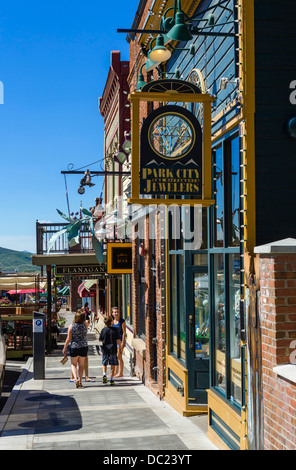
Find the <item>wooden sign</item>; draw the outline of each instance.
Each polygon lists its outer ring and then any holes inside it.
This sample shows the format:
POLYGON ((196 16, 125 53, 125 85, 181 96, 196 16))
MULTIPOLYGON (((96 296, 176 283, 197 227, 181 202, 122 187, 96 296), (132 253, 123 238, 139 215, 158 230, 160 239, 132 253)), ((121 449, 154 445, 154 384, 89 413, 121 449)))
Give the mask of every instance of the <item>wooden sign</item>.
POLYGON ((212 192, 212 159, 211 136, 211 106, 214 98, 186 81, 165 79, 152 82, 144 86, 141 92, 135 92, 129 95, 132 106, 131 110, 132 124, 132 137, 131 196, 128 203, 143 205, 165 204, 169 205, 173 203, 179 205, 189 204, 193 206, 197 204, 208 207, 215 203, 212 192), (153 102, 157 104, 157 108, 142 121, 140 113, 140 106, 141 102, 153 102), (198 103, 202 110, 202 118, 201 123, 185 106, 189 103, 198 103))
POLYGON ((192 196, 201 197, 202 193, 202 134, 201 127, 196 117, 189 111, 181 106, 173 105, 169 105, 158 108, 148 115, 143 124, 141 131, 140 174, 140 193, 146 195, 154 194, 156 196, 170 195, 179 196, 192 196))
POLYGON ((108 274, 132 274, 132 243, 107 243, 107 270, 108 274))

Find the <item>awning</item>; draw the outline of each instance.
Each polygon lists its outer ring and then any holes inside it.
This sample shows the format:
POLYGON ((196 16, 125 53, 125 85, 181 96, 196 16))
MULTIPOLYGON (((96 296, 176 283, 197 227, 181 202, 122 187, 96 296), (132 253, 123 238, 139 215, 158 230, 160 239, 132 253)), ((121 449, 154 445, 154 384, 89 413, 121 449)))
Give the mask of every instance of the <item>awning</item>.
MULTIPOLYGON (((8 294, 12 295, 17 294, 25 294, 36 293, 36 289, 30 288, 32 289, 24 289, 10 290, 9 289, 8 294)), ((44 290, 40 289, 39 288, 39 292, 44 292, 44 290)), ((38 288, 37 291, 38 293, 38 288)))
POLYGON ((22 289, 35 289, 36 285, 41 289, 45 289, 47 285, 46 281, 39 281, 39 286, 37 283, 37 279, 35 280, 34 276, 29 277, 21 276, 0 276, 0 290, 4 290, 5 291, 17 289, 17 290, 22 289))
POLYGON ((87 280, 89 281, 84 281, 79 285, 78 289, 78 293, 80 297, 95 297, 96 295, 96 280, 87 280))
MULTIPOLYGON (((32 255, 32 265, 38 266, 53 265, 57 266, 70 265, 97 265, 98 261, 94 253, 73 253, 69 254, 59 254, 37 255, 32 255)), ((106 258, 104 255, 104 263, 106 262, 106 258)))
POLYGON ((70 287, 68 286, 66 286, 62 288, 58 293, 59 296, 69 296, 70 294, 70 287))
POLYGON ((96 285, 97 281, 98 280, 86 280, 84 284, 85 289, 89 291, 92 287, 95 291, 96 290, 94 286, 96 285))

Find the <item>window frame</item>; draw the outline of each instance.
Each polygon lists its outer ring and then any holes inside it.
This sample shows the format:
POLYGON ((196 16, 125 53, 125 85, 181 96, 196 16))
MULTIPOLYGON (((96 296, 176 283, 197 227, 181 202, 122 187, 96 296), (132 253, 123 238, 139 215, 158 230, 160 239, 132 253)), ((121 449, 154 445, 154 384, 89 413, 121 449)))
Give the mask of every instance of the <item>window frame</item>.
MULTIPOLYGON (((223 397, 235 407, 236 411, 240 412, 242 404, 242 389, 241 392, 241 398, 239 402, 231 395, 231 359, 230 352, 231 336, 230 313, 230 256, 235 254, 240 256, 240 287, 241 299, 243 292, 243 279, 242 258, 243 250, 241 229, 243 224, 242 221, 242 209, 241 196, 239 202, 239 238, 240 242, 238 246, 232 246, 232 235, 230 229, 230 223, 232 220, 232 159, 231 142, 237 138, 239 139, 239 166, 240 170, 239 177, 239 197, 242 193, 241 170, 241 138, 237 127, 215 142, 212 149, 213 153, 213 181, 215 182, 215 172, 216 166, 215 153, 216 149, 222 148, 223 174, 223 212, 224 218, 223 247, 219 247, 215 246, 216 221, 216 212, 214 207, 208 208, 209 234, 209 239, 208 254, 209 260, 210 294, 211 312, 210 319, 211 323, 210 348, 211 353, 210 370, 210 387, 218 392, 223 397), (224 289, 225 297, 224 301, 225 317, 225 370, 226 376, 225 391, 217 384, 215 343, 216 339, 215 332, 216 325, 215 298, 215 255, 223 254, 224 276, 224 289)), ((213 188, 213 198, 215 198, 215 192, 216 188, 214 183, 213 188)), ((242 373, 242 363, 241 365, 241 375, 242 373)))

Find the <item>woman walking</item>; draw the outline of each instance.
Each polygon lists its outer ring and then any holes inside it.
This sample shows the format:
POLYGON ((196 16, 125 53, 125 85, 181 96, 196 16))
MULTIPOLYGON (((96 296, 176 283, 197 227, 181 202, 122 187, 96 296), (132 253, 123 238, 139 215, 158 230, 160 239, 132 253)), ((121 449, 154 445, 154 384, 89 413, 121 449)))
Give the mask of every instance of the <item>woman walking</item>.
POLYGON ((117 307, 113 307, 112 309, 113 325, 111 325, 115 328, 118 328, 119 335, 121 343, 121 346, 117 345, 117 353, 119 365, 119 372, 118 370, 118 366, 116 367, 115 376, 116 377, 122 377, 123 375, 123 371, 124 365, 122 356, 123 350, 125 346, 126 336, 126 325, 125 321, 120 315, 119 308, 117 307))
POLYGON ((84 369, 85 363, 85 359, 87 355, 88 351, 87 336, 87 326, 86 322, 85 313, 77 312, 74 317, 74 321, 69 327, 68 331, 68 335, 64 346, 63 351, 64 356, 66 356, 66 351, 68 346, 70 345, 71 369, 75 383, 77 388, 82 386, 82 377, 84 369))

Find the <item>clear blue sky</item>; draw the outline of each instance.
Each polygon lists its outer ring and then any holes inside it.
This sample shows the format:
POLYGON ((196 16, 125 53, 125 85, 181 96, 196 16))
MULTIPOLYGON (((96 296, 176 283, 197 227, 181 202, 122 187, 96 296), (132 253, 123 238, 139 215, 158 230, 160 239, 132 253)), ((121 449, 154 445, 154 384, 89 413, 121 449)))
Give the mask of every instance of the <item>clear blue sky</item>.
MULTIPOLYGON (((64 176, 60 174, 71 163, 77 169, 103 158, 104 145, 103 134, 103 120, 98 111, 98 98, 102 95, 110 64, 110 50, 120 50, 122 60, 128 60, 128 45, 125 34, 116 33, 116 28, 131 28, 139 0, 124 2, 116 0, 109 3, 93 0, 77 1, 53 0, 47 3, 34 0, 2 0, 0 10, 0 80, 4 86, 4 104, 0 104, 0 207, 1 211, 0 228, 0 247, 35 252, 35 223, 37 219, 41 221, 64 222, 55 209, 67 212, 64 176), (108 12, 108 6, 113 8, 108 12)), ((102 190, 102 177, 95 177, 96 186, 87 189, 82 197, 77 192, 81 175, 68 175, 67 180, 71 212, 79 211, 80 203, 88 209, 102 190)), ((100 170, 99 165, 91 165, 89 169, 100 170)))

